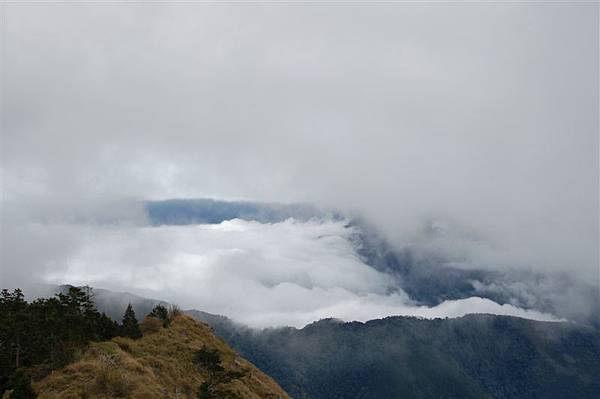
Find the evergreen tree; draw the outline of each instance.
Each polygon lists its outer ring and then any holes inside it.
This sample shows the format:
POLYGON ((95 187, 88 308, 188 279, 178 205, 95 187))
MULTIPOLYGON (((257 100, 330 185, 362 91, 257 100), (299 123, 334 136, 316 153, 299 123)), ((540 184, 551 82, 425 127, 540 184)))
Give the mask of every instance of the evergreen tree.
POLYGON ((9 397, 12 399, 33 399, 37 397, 37 395, 33 389, 31 385, 31 377, 22 369, 17 369, 10 378, 8 384, 11 393, 9 397))
POLYGON ((209 349, 205 344, 201 349, 196 352, 194 359, 199 368, 200 372, 201 371, 207 370, 211 376, 224 371, 224 369, 221 364, 221 361, 219 351, 216 349, 209 349))
POLYGON ((27 303, 24 299, 24 295, 20 289, 15 289, 12 294, 8 290, 3 289, 0 295, 0 313, 2 316, 0 328, 0 344, 8 349, 13 349, 8 353, 12 353, 12 361, 16 369, 22 366, 22 357, 26 347, 28 318, 26 313, 27 303))
POLYGON ((196 352, 194 358, 200 372, 208 372, 208 379, 201 384, 197 396, 198 399, 240 399, 238 395, 224 388, 222 385, 236 379, 242 378, 246 372, 244 371, 226 371, 222 365, 219 351, 216 349, 211 349, 204 345, 201 349, 196 352))
POLYGON ((125 311, 122 321, 122 326, 121 328, 123 336, 128 337, 134 339, 140 338, 142 335, 140 328, 133 309, 131 304, 129 304, 125 311))
POLYGON ((31 398, 30 380, 32 374, 39 379, 71 361, 75 352, 91 341, 107 340, 117 335, 119 325, 103 313, 98 312, 93 303, 91 288, 85 290, 75 287, 71 287, 52 298, 41 298, 27 304, 20 288, 11 292, 5 289, 0 292, 0 397, 6 389, 12 390, 12 398, 31 398))

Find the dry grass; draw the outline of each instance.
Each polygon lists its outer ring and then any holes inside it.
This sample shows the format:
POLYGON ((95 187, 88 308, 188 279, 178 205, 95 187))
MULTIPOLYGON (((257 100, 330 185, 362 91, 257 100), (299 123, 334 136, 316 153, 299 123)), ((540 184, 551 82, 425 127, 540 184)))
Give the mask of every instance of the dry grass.
POLYGON ((170 326, 148 334, 136 341, 120 337, 108 342, 93 343, 76 362, 36 383, 33 387, 38 391, 40 399, 51 398, 195 398, 200 384, 208 378, 207 374, 200 372, 193 361, 194 353, 205 345, 209 348, 219 350, 223 367, 228 371, 246 372, 242 378, 227 383, 226 387, 243 398, 285 398, 289 397, 273 380, 237 354, 211 332, 209 327, 184 315, 177 315, 173 320, 170 326))
POLYGON ((146 316, 140 324, 140 328, 143 334, 145 335, 156 332, 160 331, 163 327, 163 322, 160 320, 154 317, 148 316, 146 316))

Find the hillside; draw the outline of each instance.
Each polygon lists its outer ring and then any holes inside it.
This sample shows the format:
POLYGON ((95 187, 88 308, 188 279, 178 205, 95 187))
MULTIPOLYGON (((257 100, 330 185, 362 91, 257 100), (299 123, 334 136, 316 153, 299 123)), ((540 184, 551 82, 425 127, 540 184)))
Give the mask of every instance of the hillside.
POLYGON ((204 397, 235 398, 288 398, 287 394, 270 378, 250 363, 236 354, 230 347, 214 335, 209 327, 187 316, 177 316, 167 328, 159 328, 157 332, 147 333, 139 340, 120 337, 115 338, 110 341, 92 343, 76 361, 34 384, 34 388, 38 393, 40 398, 113 398, 117 397, 140 398, 196 398, 202 384, 212 378, 218 382, 216 390, 204 397), (195 360, 195 355, 200 349, 208 353, 218 353, 222 369, 215 378, 214 368, 199 366, 195 360))
POLYGON ((187 312, 195 317, 203 319, 214 327, 217 334, 240 353, 278 381, 284 389, 296 398, 326 399, 345 398, 375 399, 400 397, 415 398, 546 398, 568 399, 597 398, 600 391, 600 331, 594 328, 568 323, 539 322, 512 317, 488 315, 471 315, 460 318, 427 320, 410 317, 391 317, 362 323, 358 322, 346 323, 334 320, 322 320, 301 328, 271 328, 258 331, 236 324, 230 320, 201 312, 187 312))
MULTIPOLYGON (((135 341, 120 336, 107 342, 92 342, 84 354, 75 354, 77 360, 56 373, 33 385, 42 393, 41 397, 119 397, 195 397, 209 374, 195 372, 194 353, 204 346, 216 350, 223 362, 224 373, 235 373, 242 367, 228 345, 274 379, 294 398, 371 398, 375 399, 399 397, 422 398, 598 398, 600 366, 600 329, 575 323, 542 322, 511 317, 477 314, 454 319, 422 319, 411 317, 390 317, 364 323, 354 322, 346 323, 330 319, 313 323, 303 328, 269 328, 255 331, 226 317, 190 309, 187 314, 209 325, 212 329, 185 316, 178 316, 170 326, 135 341)), ((268 397, 269 393, 286 397, 272 379, 257 371, 258 378, 250 374, 220 386, 231 391, 228 395, 212 395, 219 398, 252 397, 268 397), (265 385, 272 390, 260 391, 265 385)), ((132 295, 98 290, 98 310, 123 313, 124 299, 131 299, 132 295)), ((146 305, 157 301, 136 297, 136 303, 146 305)))

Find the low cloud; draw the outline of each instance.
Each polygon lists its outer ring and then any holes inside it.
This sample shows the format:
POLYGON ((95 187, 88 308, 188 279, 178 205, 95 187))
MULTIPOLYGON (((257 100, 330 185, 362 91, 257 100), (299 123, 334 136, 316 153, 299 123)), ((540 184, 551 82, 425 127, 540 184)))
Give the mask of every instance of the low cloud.
POLYGON ((287 325, 299 327, 318 319, 331 317, 346 320, 367 320, 393 315, 412 315, 426 317, 455 317, 470 313, 496 313, 552 321, 553 316, 508 305, 502 306, 487 299, 477 298, 444 302, 434 307, 416 306, 391 276, 364 264, 356 254, 348 238, 353 234, 353 227, 348 227, 344 221, 320 221, 298 222, 291 219, 280 223, 266 224, 236 219, 212 225, 168 226, 155 227, 75 226, 81 245, 64 260, 64 267, 45 267, 46 272, 40 276, 44 282, 57 283, 86 284, 117 290, 128 290, 138 294, 165 299, 183 306, 225 315, 248 325, 257 327, 287 325))

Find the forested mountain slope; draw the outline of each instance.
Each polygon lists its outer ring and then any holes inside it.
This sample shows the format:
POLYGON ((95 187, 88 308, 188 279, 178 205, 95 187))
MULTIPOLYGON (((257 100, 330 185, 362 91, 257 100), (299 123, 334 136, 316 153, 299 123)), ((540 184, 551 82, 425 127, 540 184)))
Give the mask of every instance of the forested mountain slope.
POLYGON ((237 325, 230 320, 201 312, 189 313, 212 324, 218 334, 241 354, 274 378, 295 398, 455 398, 597 398, 600 391, 600 333, 597 329, 570 323, 541 322, 511 317, 488 315, 471 315, 460 318, 427 320, 409 317, 393 317, 361 323, 346 323, 334 320, 323 320, 301 328, 274 328, 257 331, 237 325))
MULTIPOLYGON (((301 329, 287 328, 250 329, 225 317, 190 309, 188 314, 210 325, 216 334, 241 355, 273 378, 291 395, 296 398, 512 398, 597 398, 600 389, 600 330, 594 327, 568 322, 543 322, 496 315, 471 315, 460 318, 427 320, 411 317, 390 317, 364 323, 356 322, 347 323, 329 319, 313 323, 301 329)), ((170 395, 183 394, 203 380, 202 376, 166 377, 144 371, 145 367, 156 367, 152 359, 170 356, 170 339, 175 338, 175 348, 197 348, 201 343, 188 336, 198 329, 183 319, 177 323, 154 336, 148 336, 136 341, 118 337, 109 342, 93 343, 90 350, 76 364, 47 380, 48 395, 58 395, 61 384, 71 381, 77 386, 84 381, 93 387, 95 375, 104 371, 106 361, 132 368, 127 375, 140 390, 161 387, 170 395), (174 330, 182 334, 178 339, 173 335, 174 330), (138 363, 144 366, 135 372, 138 363)), ((111 309, 115 312, 123 312, 121 294, 99 290, 100 310, 111 309)), ((191 370, 188 349, 173 354, 175 363, 166 363, 158 369, 177 370, 177 364, 187 364, 185 373, 191 370), (180 352, 188 354, 179 360, 180 352)), ((146 305, 155 302, 138 297, 138 303, 146 305)), ((201 326, 205 334, 211 334, 207 326, 201 326)), ((226 365, 227 355, 223 359, 226 365)))
MULTIPOLYGON (((183 314, 176 306, 166 307, 160 304, 139 316, 144 318, 139 324, 132 304, 126 306, 119 323, 98 310, 94 301, 94 291, 89 287, 79 288, 68 285, 53 297, 35 299, 29 303, 20 289, 0 291, 0 398, 5 399, 63 398, 194 398, 202 399, 287 398, 287 394, 270 378, 237 354, 205 324, 183 314)), ((109 301, 100 302, 114 310, 121 306, 121 294, 127 298, 128 294, 109 293, 109 301)))

